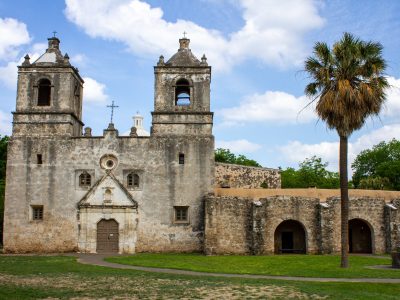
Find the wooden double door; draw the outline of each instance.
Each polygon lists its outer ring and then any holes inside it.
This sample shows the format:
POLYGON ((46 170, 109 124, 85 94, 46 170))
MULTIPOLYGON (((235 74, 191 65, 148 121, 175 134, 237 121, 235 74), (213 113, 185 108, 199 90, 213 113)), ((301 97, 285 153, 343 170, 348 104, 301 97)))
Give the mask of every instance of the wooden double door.
POLYGON ((118 253, 119 249, 119 226, 117 222, 113 219, 107 220, 103 219, 98 222, 97 227, 97 245, 96 249, 97 253, 118 253))

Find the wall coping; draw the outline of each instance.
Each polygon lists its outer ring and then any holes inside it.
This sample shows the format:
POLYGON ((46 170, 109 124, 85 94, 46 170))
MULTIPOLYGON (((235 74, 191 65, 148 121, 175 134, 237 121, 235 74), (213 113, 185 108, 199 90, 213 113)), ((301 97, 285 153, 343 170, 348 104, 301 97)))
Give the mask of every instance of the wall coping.
POLYGON ((215 166, 221 165, 222 166, 236 167, 243 168, 255 169, 262 170, 275 171, 280 173, 280 169, 270 168, 262 167, 248 166, 236 164, 225 163, 219 162, 215 162, 215 166))
MULTIPOLYGON (((225 196, 232 197, 249 198, 253 200, 274 196, 290 196, 312 198, 319 198, 321 202, 326 202, 327 198, 334 197, 340 197, 340 189, 318 189, 314 188, 302 189, 267 189, 259 188, 255 189, 235 188, 218 188, 214 188, 214 193, 216 197, 221 197, 225 196)), ((353 189, 349 189, 349 197, 353 198, 358 197, 384 198, 385 202, 389 202, 394 199, 400 199, 400 191, 367 190, 353 189)))

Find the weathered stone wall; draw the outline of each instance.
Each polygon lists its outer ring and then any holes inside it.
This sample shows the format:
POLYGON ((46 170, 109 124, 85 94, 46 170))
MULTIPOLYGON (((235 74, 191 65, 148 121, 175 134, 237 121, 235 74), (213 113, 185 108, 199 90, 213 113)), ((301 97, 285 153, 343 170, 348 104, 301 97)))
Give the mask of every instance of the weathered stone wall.
MULTIPOLYGON (((112 213, 88 214, 91 224, 84 224, 84 219, 78 221, 78 203, 89 190, 77 186, 77 176, 84 170, 93 175, 92 186, 106 173, 100 165, 100 158, 106 154, 113 154, 118 160, 118 166, 112 171, 115 177, 122 185, 126 185, 126 170, 139 170, 141 174, 141 189, 128 191, 138 203, 139 211, 138 223, 130 229, 136 231, 130 235, 136 237, 136 251, 165 252, 178 252, 201 251, 203 244, 204 220, 203 195, 212 192, 213 182, 213 157, 214 141, 212 136, 187 138, 183 137, 119 138, 114 131, 109 131, 102 137, 62 139, 58 138, 12 138, 9 147, 9 162, 7 166, 6 206, 5 213, 4 248, 6 252, 52 252, 73 251, 78 249, 78 238, 80 231, 89 228, 87 241, 79 241, 83 251, 93 251, 95 242, 94 229, 100 215, 106 219, 113 218, 112 213), (174 206, 189 206, 189 222, 185 224, 174 223, 174 206), (30 205, 43 205, 44 209, 43 221, 32 221, 30 205), (36 159, 37 152, 43 155, 43 165, 38 165, 36 159), (178 163, 179 153, 184 153, 186 159, 183 165, 178 163)), ((118 222, 122 217, 117 206, 114 212, 118 222)), ((127 246, 119 250, 124 251, 134 251, 127 246)))
MULTIPOLYGON (((280 224, 287 220, 294 220, 301 224, 305 232, 307 253, 340 253, 340 199, 336 197, 329 198, 326 202, 322 202, 317 198, 313 198, 289 196, 277 196, 264 198, 257 200, 252 200, 248 198, 207 196, 206 202, 205 252, 209 254, 239 253, 266 254, 273 253, 277 250, 275 231, 280 224)), ((400 207, 400 200, 396 199, 387 205, 382 198, 358 197, 350 199, 350 205, 349 220, 360 219, 368 226, 371 231, 372 253, 381 253, 390 252, 400 240, 399 234, 400 220, 398 211, 400 207)))
POLYGON ((222 163, 215 163, 215 173, 216 187, 231 188, 244 188, 248 189, 261 188, 262 183, 265 183, 269 189, 276 189, 281 187, 281 178, 279 170, 275 169, 256 167, 243 166, 239 165, 222 163))
POLYGON ((219 197, 207 196, 205 199, 206 206, 205 210, 206 220, 205 230, 206 236, 204 247, 205 253, 209 255, 218 254, 249 254, 251 250, 252 230, 251 232, 252 222, 252 209, 251 211, 252 202, 248 199, 228 197, 219 197))
MULTIPOLYGON (((380 198, 360 197, 354 198, 350 197, 349 208, 349 221, 353 219, 360 219, 368 224, 372 235, 372 253, 384 253, 387 251, 386 246, 386 234, 390 234, 385 232, 385 221, 384 217, 385 203, 384 199, 380 198)), ((329 245, 324 247, 328 253, 330 251, 335 253, 340 252, 341 239, 340 222, 340 197, 333 197, 327 199, 326 203, 328 207, 326 208, 327 212, 325 212, 323 220, 330 225, 324 227, 323 236, 323 242, 329 245)))
POLYGON ((305 232, 306 242, 306 249, 307 253, 319 253, 318 241, 320 229, 318 221, 319 203, 319 199, 287 196, 277 196, 259 200, 259 205, 252 206, 258 211, 253 213, 258 215, 262 221, 263 227, 259 228, 263 241, 259 247, 259 253, 266 254, 275 253, 275 240, 274 235, 277 228, 281 223, 287 220, 292 220, 300 222, 305 232))

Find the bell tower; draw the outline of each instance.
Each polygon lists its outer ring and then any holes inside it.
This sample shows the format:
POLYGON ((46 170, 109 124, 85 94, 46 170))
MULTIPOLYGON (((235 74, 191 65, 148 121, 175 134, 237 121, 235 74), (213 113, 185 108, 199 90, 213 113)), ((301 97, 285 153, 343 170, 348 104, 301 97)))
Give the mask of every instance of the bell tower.
POLYGON ((74 67, 70 64, 68 54, 62 55, 59 48, 60 40, 56 37, 52 37, 48 39, 48 47, 45 53, 38 58, 35 62, 31 63, 28 55, 25 56, 25 60, 18 69, 17 99, 13 122, 13 136, 80 136, 82 133, 82 100, 83 80, 79 74, 78 69, 74 67))
POLYGON ((213 114, 210 110, 210 93, 211 69, 204 54, 200 61, 193 55, 189 47, 190 40, 185 37, 179 40, 180 48, 171 58, 165 63, 162 55, 154 68, 155 76, 155 87, 154 112, 152 112, 152 134, 157 136, 168 135, 187 135, 208 136, 212 135, 213 114))

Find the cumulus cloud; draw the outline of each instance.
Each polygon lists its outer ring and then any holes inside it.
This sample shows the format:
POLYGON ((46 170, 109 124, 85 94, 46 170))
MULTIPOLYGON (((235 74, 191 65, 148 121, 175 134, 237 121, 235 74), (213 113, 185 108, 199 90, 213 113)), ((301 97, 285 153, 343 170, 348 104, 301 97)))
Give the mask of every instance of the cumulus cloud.
POLYGON ((85 81, 84 86, 83 95, 83 99, 84 103, 96 103, 100 104, 104 103, 108 99, 108 95, 105 92, 106 86, 92 78, 88 77, 84 77, 83 80, 85 81))
MULTIPOLYGON (((300 123, 307 123, 318 118, 314 111, 315 105, 306 106, 311 102, 309 98, 305 96, 296 97, 283 91, 267 91, 263 94, 255 94, 247 97, 236 107, 222 109, 217 112, 223 119, 223 125, 236 125, 249 122, 265 122, 272 121, 276 123, 283 123, 287 124, 300 123)), ((387 117, 397 117, 400 113, 400 79, 389 76, 388 80, 390 87, 387 91, 387 100, 381 111, 380 116, 387 117)))
POLYGON ((87 58, 84 54, 77 54, 73 55, 70 59, 70 61, 74 66, 79 65, 83 65, 85 62, 87 58))
POLYGON ((310 99, 305 96, 297 97, 282 91, 268 91, 263 94, 256 94, 247 97, 236 107, 228 108, 220 110, 218 114, 222 116, 224 123, 231 124, 235 124, 249 122, 267 122, 269 121, 277 123, 306 123, 316 118, 316 116, 313 110, 313 105, 306 107, 310 102, 310 99))
POLYGON ((268 64, 283 66, 297 64, 303 60, 305 53, 302 38, 305 33, 313 29, 321 27, 325 21, 318 15, 316 0, 288 0, 279 2, 271 0, 242 0, 238 2, 243 11, 244 26, 239 30, 226 37, 218 30, 203 27, 191 21, 179 19, 175 22, 168 22, 163 17, 163 12, 161 8, 151 7, 148 3, 139 0, 99 1, 94 2, 89 0, 66 0, 65 14, 69 20, 84 29, 87 34, 93 37, 116 40, 126 44, 131 51, 140 55, 171 55, 177 47, 176 40, 184 31, 188 32, 193 42, 192 47, 196 54, 200 55, 204 52, 208 55, 210 64, 217 69, 225 69, 248 58, 256 58, 268 64))
POLYGON ((222 148, 231 150, 232 152, 239 153, 249 153, 254 152, 260 149, 261 145, 254 143, 248 141, 248 140, 244 139, 240 139, 240 140, 227 141, 219 140, 216 141, 216 148, 222 148))
MULTIPOLYGON (((323 142, 315 144, 305 144, 299 141, 292 141, 285 145, 279 148, 280 152, 287 161, 291 163, 297 163, 302 161, 306 158, 310 158, 314 155, 320 157, 325 161, 329 162, 328 168, 335 171, 338 171, 339 155, 339 142, 323 142)), ((358 138, 354 141, 349 143, 348 148, 348 153, 349 167, 356 157, 361 151, 372 147, 382 141, 388 141, 394 138, 400 139, 400 124, 393 124, 391 125, 387 125, 363 135, 358 138)))
POLYGON ((6 113, 0 110, 0 135, 11 135, 11 115, 10 113, 6 113))
POLYGON ((0 18, 0 60, 12 60, 16 58, 19 52, 18 47, 22 45, 26 44, 30 42, 30 37, 25 24, 15 19, 9 18, 0 18))
POLYGON ((10 89, 14 89, 16 88, 17 78, 17 70, 18 62, 13 62, 13 61, 8 63, 8 64, 4 66, 0 66, 0 80, 4 85, 10 89))
POLYGON ((382 114, 383 116, 392 117, 397 117, 400 113, 400 79, 397 79, 393 77, 389 76, 387 78, 390 85, 390 87, 387 92, 387 100, 385 105, 382 110, 382 114))
MULTIPOLYGON (((13 61, 8 62, 6 66, 0 66, 0 82, 2 82, 7 88, 12 89, 16 89, 17 83, 17 76, 18 70, 17 66, 21 65, 24 60, 24 55, 19 58, 19 60, 13 61)), ((44 53, 46 48, 45 47, 43 51, 43 44, 34 44, 31 48, 31 49, 28 53, 30 57, 30 61, 33 62, 38 59, 40 55, 44 53)))

